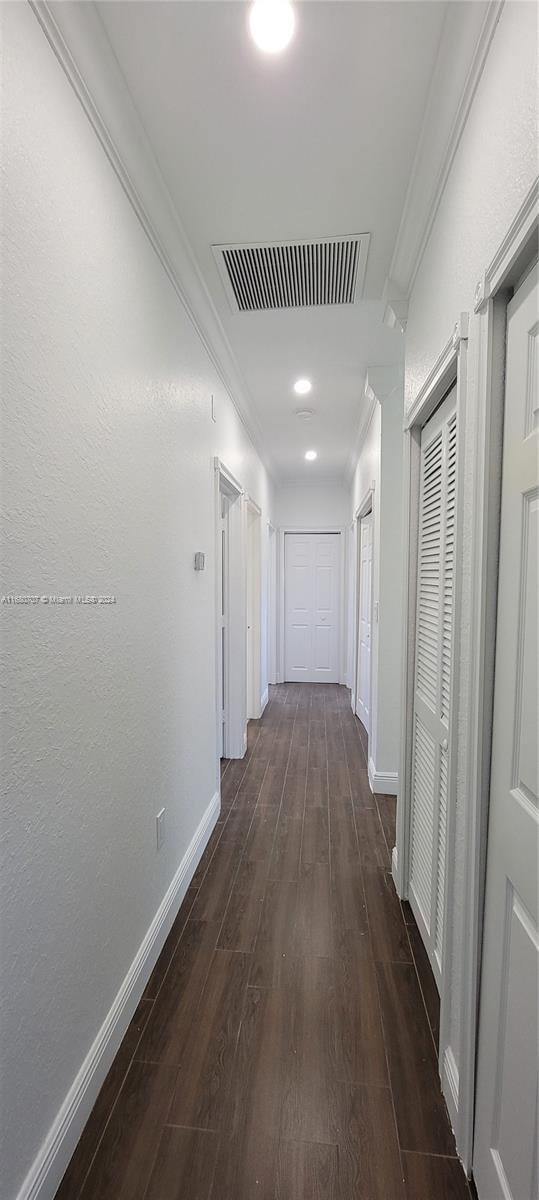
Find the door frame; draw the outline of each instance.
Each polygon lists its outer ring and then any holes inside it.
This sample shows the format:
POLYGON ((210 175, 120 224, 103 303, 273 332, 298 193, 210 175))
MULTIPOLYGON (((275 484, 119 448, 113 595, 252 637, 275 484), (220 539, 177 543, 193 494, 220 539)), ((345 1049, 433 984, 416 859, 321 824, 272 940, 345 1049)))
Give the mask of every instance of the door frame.
POLYGON ((278 540, 276 527, 268 521, 268 595, 267 618, 267 643, 268 685, 277 684, 277 558, 278 540))
MULTIPOLYGON (((410 860, 413 732, 417 597, 417 579, 420 521, 421 431, 452 387, 456 385, 457 463, 455 525, 455 564, 461 561, 463 542, 463 472, 466 426, 469 313, 462 312, 449 339, 419 392, 405 420, 403 458, 403 650, 401 688, 401 742, 399 776, 401 783, 397 805, 397 835, 392 857, 392 871, 398 896, 408 900, 410 860)), ((460 641, 463 618, 461 572, 455 569, 455 579, 451 668, 452 679, 449 722, 447 822, 445 880, 445 904, 442 955, 443 968, 440 1001, 440 1023, 439 1062, 442 1085, 454 1129, 458 1114, 458 1093, 455 1086, 456 1067, 449 1043, 451 1007, 451 955, 455 857, 451 852, 455 839, 458 715, 460 677, 460 641)))
POLYGON ((280 526, 277 532, 278 542, 277 576, 278 611, 277 634, 277 662, 278 682, 285 682, 285 538, 287 534, 306 534, 339 535, 339 611, 338 648, 339 684, 345 683, 346 665, 344 661, 345 645, 344 633, 345 623, 345 555, 344 550, 345 528, 332 525, 326 527, 318 525, 312 526, 303 525, 291 526, 280 526))
POLYGON ((466 918, 463 931, 462 966, 463 991, 460 1014, 463 1048, 461 1056, 457 1145, 468 1174, 472 1169, 475 1107, 476 1055, 478 1029, 489 807, 498 579, 498 565, 505 392, 505 353, 508 303, 516 286, 537 257, 539 226, 539 181, 537 177, 476 288, 474 307, 477 346, 474 394, 472 400, 476 414, 476 465, 471 553, 473 567, 470 640, 471 650, 469 694, 470 732, 467 757, 464 765, 466 794, 475 800, 467 806, 464 875, 466 918))
POLYGON ((245 630, 246 652, 246 710, 247 720, 260 718, 262 712, 261 693, 262 666, 261 659, 262 637, 261 619, 262 579, 261 575, 262 563, 262 536, 261 509, 249 495, 245 494, 243 499, 246 522, 245 538, 246 556, 246 617, 245 630), (252 674, 251 681, 252 696, 249 696, 248 629, 251 617, 252 674), (249 518, 253 519, 254 524, 249 527, 249 518), (248 611, 250 600, 252 604, 252 612, 248 611))
MULTIPOLYGON (((459 397, 473 416, 467 436, 474 441, 469 450, 474 459, 472 537, 465 557, 471 566, 472 604, 468 615, 469 673, 462 687, 461 701, 466 709, 467 742, 459 786, 467 799, 463 853, 464 920, 458 960, 450 964, 463 981, 460 1008, 460 1060, 458 1069, 447 1039, 451 982, 444 929, 444 978, 441 997, 440 1074, 460 1157, 468 1175, 472 1169, 476 1060, 490 780, 491 729, 493 695, 503 427, 506 309, 512 290, 536 256, 539 227, 539 179, 535 180, 477 286, 470 326, 470 355, 458 329, 445 349, 418 396, 405 426, 404 457, 403 669, 402 674, 401 765, 402 792, 409 783, 411 748, 406 741, 410 724, 406 719, 414 667, 414 654, 410 652, 410 622, 414 618, 417 563, 417 534, 411 519, 412 502, 419 494, 417 435, 414 426, 429 388, 436 390, 437 377, 452 362, 453 379, 464 376, 465 364, 470 367, 465 396, 459 397)), ((397 852, 393 856, 393 875, 399 896, 405 898, 408 866, 405 836, 406 804, 399 802, 397 813, 397 852)), ((454 874, 451 863, 446 878, 447 909, 454 906, 454 874)), ((460 433, 464 428, 459 408, 460 433)), ((456 679, 452 691, 456 699, 456 679)))
POLYGON ((372 519, 372 559, 371 582, 371 651, 369 687, 370 693, 370 716, 368 736, 368 752, 367 761, 370 761, 371 753, 373 726, 373 682, 374 678, 373 665, 372 627, 376 622, 375 606, 374 601, 376 513, 375 506, 375 482, 373 479, 354 515, 355 535, 355 554, 354 589, 353 602, 354 606, 353 647, 354 657, 352 666, 353 672, 353 683, 351 699, 352 710, 356 716, 358 676, 360 578, 361 568, 361 522, 370 512, 372 519))
POLYGON ((226 645, 228 668, 225 690, 225 709, 227 716, 225 725, 224 756, 232 758, 242 758, 246 749, 246 579, 244 489, 219 458, 214 457, 215 492, 214 498, 215 530, 215 602, 214 615, 216 655, 216 681, 215 704, 216 734, 216 782, 220 787, 220 760, 219 756, 221 711, 220 698, 222 691, 220 625, 221 540, 220 535, 221 510, 220 499, 222 493, 230 499, 228 535, 229 564, 227 584, 228 614, 226 645))

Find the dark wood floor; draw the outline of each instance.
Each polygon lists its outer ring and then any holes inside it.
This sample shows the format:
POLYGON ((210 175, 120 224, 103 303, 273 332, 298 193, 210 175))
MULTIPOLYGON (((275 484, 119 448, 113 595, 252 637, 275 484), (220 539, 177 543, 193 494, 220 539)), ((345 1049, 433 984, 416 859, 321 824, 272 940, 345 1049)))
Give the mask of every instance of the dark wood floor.
POLYGON ((247 757, 223 764, 222 814, 57 1195, 57 1200, 335 1200, 470 1200, 439 1087, 435 1044, 438 1027, 438 999, 431 972, 410 910, 401 908, 390 877, 390 851, 394 841, 395 800, 370 793, 360 728, 349 707, 349 692, 336 686, 283 685, 274 689, 262 720, 250 723, 247 757))

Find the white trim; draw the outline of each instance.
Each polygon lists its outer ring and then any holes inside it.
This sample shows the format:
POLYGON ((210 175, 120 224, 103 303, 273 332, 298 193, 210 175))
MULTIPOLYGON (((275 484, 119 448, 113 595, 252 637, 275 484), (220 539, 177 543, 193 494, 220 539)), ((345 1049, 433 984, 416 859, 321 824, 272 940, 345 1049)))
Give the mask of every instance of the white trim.
MULTIPOLYGON (((463 470, 466 429, 467 381, 468 313, 461 313, 451 337, 445 345, 411 407, 405 424, 403 517, 404 575, 402 683, 400 787, 397 809, 397 834, 396 885, 399 896, 410 900, 419 924, 420 920, 409 891, 409 858, 416 624, 417 558, 419 525, 420 432, 452 385, 456 383, 457 455, 455 562, 459 564, 463 542, 463 470)), ((444 1085, 443 1056, 449 1045, 452 973, 452 920, 455 879, 455 857, 452 851, 455 834, 458 733, 458 712, 460 685, 460 634, 462 623, 462 600, 461 571, 455 570, 452 652, 452 679, 449 721, 449 753, 445 888, 445 905, 442 962, 440 1033, 440 1074, 444 1085)), ((434 975, 439 975, 437 964, 433 963, 434 975)))
MULTIPOLYGON (((353 686, 351 699, 353 712, 357 717, 359 635, 359 605, 361 561, 360 543, 361 533, 361 520, 370 513, 372 521, 372 556, 371 579, 371 630, 374 624, 374 609, 375 559, 377 547, 376 539, 378 516, 376 505, 376 481, 372 480, 370 487, 366 490, 360 503, 356 510, 354 519, 355 533, 355 563, 354 592, 352 600, 354 605, 353 646, 353 686)), ((372 641, 371 637, 370 679, 369 683, 370 699, 370 710, 369 729, 367 733, 367 757, 369 758, 372 742, 374 698, 374 690, 376 694, 376 701, 378 688, 373 689, 373 666, 372 641)))
POLYGON ((268 556, 267 619, 268 639, 267 650, 267 667, 268 685, 277 683, 277 641, 278 607, 277 586, 278 564, 278 538, 276 529, 269 521, 268 526, 268 556))
POLYGON ((356 437, 349 456, 345 473, 345 477, 351 482, 365 440, 378 402, 380 405, 402 382, 402 369, 397 366, 369 366, 366 373, 364 387, 364 396, 365 404, 356 437))
POLYGON ((217 791, 209 803, 178 868, 100 1029, 70 1088, 68 1093, 17 1195, 17 1200, 52 1200, 63 1176, 106 1076, 142 994, 220 813, 220 797, 217 791))
POLYGON ((367 379, 366 381, 364 395, 366 403, 360 422, 355 440, 351 449, 345 473, 345 477, 349 483, 352 480, 360 454, 376 409, 377 402, 377 398, 373 391, 367 394, 367 379))
POLYGON ((469 683, 469 722, 468 753, 465 765, 465 793, 470 799, 466 815, 464 878, 466 920, 464 926, 460 970, 463 986, 460 1019, 461 1034, 458 1123, 455 1127, 458 1149, 466 1170, 472 1170, 476 1055, 489 800, 493 689, 494 683, 501 479, 505 385, 506 310, 511 288, 516 285, 525 268, 537 255, 537 236, 539 228, 539 182, 536 178, 476 290, 477 353, 476 384, 472 400, 476 414, 475 459, 472 542, 469 556, 473 565, 470 643, 472 653, 469 683))
POLYGON ((397 891, 398 869, 398 852, 396 844, 392 849, 391 858, 391 872, 394 883, 397 891))
POLYGON ((262 715, 268 703, 269 699, 269 690, 267 686, 261 696, 260 706, 261 710, 261 715, 262 715))
POLYGON ((377 771, 372 757, 368 758, 368 775, 371 791, 378 793, 397 796, 398 792, 398 772, 377 771))
POLYGON ((278 543, 278 570, 277 574, 278 612, 277 645, 277 660, 278 682, 284 682, 285 669, 285 534, 332 534, 340 536, 339 551, 339 570, 340 590, 338 647, 339 683, 344 684, 346 676, 346 665, 344 658, 346 651, 346 640, 344 635, 346 598, 345 594, 345 558, 346 528, 334 524, 327 526, 301 524, 297 526, 282 526, 277 529, 278 543))
POLYGON ((227 467, 218 456, 214 456, 214 468, 236 494, 239 497, 245 494, 241 484, 227 467))
POLYGON ((532 237, 537 238, 539 193, 539 175, 533 183, 506 235, 479 283, 476 288, 474 301, 476 313, 482 312, 489 299, 501 289, 513 284, 522 273, 522 257, 527 252, 532 237))
POLYGON ((423 427, 445 395, 456 377, 456 364, 458 359, 461 342, 468 338, 469 318, 468 313, 463 312, 456 323, 452 334, 437 359, 409 409, 406 414, 405 430, 415 425, 423 427))
POLYGON ((471 108, 502 8, 504 0, 489 0, 486 14, 480 5, 447 5, 438 53, 425 106, 425 114, 388 276, 387 288, 396 287, 405 298, 410 295, 447 182, 453 161, 471 108))
POLYGON ((227 656, 229 667, 226 693, 225 756, 232 758, 243 758, 246 747, 246 580, 245 555, 245 494, 240 484, 222 461, 216 456, 213 461, 215 473, 215 544, 216 548, 215 595, 216 679, 215 704, 216 734, 216 778, 220 779, 220 764, 219 760, 221 709, 220 702, 221 692, 220 598, 221 541, 220 536, 220 495, 225 494, 233 501, 228 512, 228 597, 227 656))
POLYGON ((193 325, 256 451, 270 474, 274 475, 274 466, 269 457, 251 398, 214 303, 202 275, 107 35, 94 4, 63 4, 54 6, 54 14, 46 0, 29 0, 30 5, 57 59, 85 112, 130 203, 193 325))

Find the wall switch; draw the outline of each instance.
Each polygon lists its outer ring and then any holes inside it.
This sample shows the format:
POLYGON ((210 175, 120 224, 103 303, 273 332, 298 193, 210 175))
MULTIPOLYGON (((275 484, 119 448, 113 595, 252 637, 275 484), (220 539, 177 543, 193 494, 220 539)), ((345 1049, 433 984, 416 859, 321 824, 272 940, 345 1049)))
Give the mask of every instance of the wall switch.
POLYGON ((158 851, 159 851, 164 841, 165 833, 165 809, 164 807, 156 814, 156 846, 158 851))

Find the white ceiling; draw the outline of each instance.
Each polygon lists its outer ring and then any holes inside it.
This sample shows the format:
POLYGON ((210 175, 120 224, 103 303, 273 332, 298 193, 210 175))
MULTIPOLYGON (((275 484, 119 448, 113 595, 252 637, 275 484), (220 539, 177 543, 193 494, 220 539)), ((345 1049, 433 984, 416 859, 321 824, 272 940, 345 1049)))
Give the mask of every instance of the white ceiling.
POLYGON ((224 0, 104 2, 97 6, 243 378, 271 462, 281 478, 300 482, 342 477, 360 419, 365 372, 368 366, 401 363, 403 352, 402 336, 382 325, 381 293, 389 268, 419 136, 446 6, 444 2, 352 2, 303 0, 297 7, 296 37, 283 55, 273 59, 259 54, 247 32, 247 4, 224 0), (243 314, 232 314, 211 251, 212 244, 318 237, 371 232, 364 298, 354 306, 243 314), (302 402, 292 391, 293 381, 301 374, 313 379, 313 392, 302 402), (303 403, 317 410, 309 424, 296 419, 293 411, 303 403), (304 463, 303 452, 312 445, 320 453, 316 464, 304 463))

